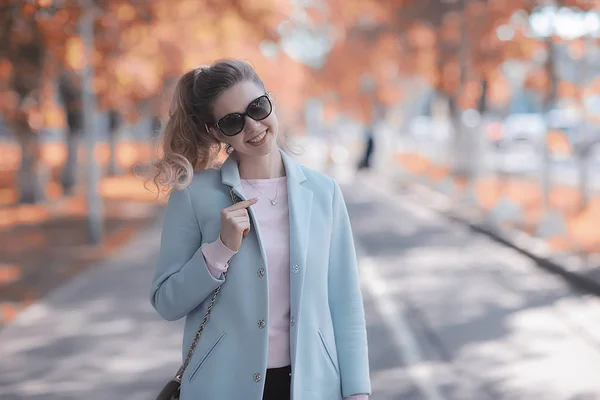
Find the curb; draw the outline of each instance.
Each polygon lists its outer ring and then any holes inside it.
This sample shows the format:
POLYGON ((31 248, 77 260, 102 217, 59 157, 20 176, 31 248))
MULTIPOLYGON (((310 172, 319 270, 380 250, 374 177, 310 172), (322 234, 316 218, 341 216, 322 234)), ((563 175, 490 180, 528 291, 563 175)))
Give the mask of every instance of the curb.
MULTIPOLYGON (((597 279, 588 277, 580 271, 584 260, 572 254, 552 255, 544 241, 517 230, 503 231, 484 222, 476 221, 477 217, 453 203, 449 197, 430 188, 420 183, 410 182, 401 178, 391 178, 396 184, 400 184, 404 190, 413 194, 419 199, 420 203, 447 218, 467 226, 473 231, 483 234, 531 259, 540 267, 563 278, 575 288, 584 292, 600 296, 600 271, 597 279)), ((600 266, 600 262, 596 259, 592 261, 600 266)), ((587 266, 587 272, 593 269, 587 266)))

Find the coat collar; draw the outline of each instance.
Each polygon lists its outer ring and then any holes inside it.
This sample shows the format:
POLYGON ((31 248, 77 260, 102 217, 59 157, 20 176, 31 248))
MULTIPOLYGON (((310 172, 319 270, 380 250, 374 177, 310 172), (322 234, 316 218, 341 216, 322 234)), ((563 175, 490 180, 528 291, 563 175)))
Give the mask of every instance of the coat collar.
MULTIPOLYGON (((239 188, 241 185, 241 180, 237 161, 230 157, 228 157, 221 167, 221 173, 222 183, 233 188, 239 188)), ((288 155, 281 149, 279 149, 281 154, 288 179, 300 183, 304 182, 307 179, 299 163, 298 163, 288 155)))
MULTIPOLYGON (((307 266, 307 255, 311 223, 311 216, 313 193, 306 185, 300 184, 307 179, 299 163, 294 160, 280 149, 286 172, 288 184, 289 217, 290 225, 290 310, 292 318, 299 319, 301 299, 303 291, 304 276, 307 266)), ((231 187, 230 193, 235 195, 242 200, 246 199, 242 189, 237 161, 229 157, 221 167, 222 182, 226 185, 231 187)), ((261 240, 260 230, 254 212, 250 206, 249 212, 254 224, 260 250, 265 267, 267 264, 267 256, 261 240)), ((297 330, 293 330, 293 336, 297 334, 297 330)))

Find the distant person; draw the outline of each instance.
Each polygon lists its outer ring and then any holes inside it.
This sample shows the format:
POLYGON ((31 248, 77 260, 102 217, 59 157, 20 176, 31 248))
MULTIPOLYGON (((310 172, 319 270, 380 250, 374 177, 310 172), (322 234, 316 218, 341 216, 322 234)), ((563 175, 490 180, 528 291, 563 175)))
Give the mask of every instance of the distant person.
POLYGON ((364 154, 360 162, 359 161, 358 169, 367 169, 371 168, 371 159, 373 154, 374 148, 374 132, 372 127, 369 127, 366 134, 366 145, 364 154))
POLYGON ((367 399, 371 391, 365 318, 350 221, 339 185, 331 178, 302 166, 282 151, 283 137, 271 99, 262 81, 247 63, 235 60, 224 60, 185 73, 178 82, 163 135, 162 157, 155 165, 154 177, 160 185, 172 188, 166 209, 159 255, 151 289, 151 303, 162 317, 170 321, 186 317, 183 345, 184 370, 180 378, 167 385, 159 399, 170 399, 173 392, 180 391, 181 400, 285 399, 316 400, 367 399), (218 170, 206 168, 223 146, 230 155, 218 170), (195 337, 201 326, 203 330, 197 342, 195 337))

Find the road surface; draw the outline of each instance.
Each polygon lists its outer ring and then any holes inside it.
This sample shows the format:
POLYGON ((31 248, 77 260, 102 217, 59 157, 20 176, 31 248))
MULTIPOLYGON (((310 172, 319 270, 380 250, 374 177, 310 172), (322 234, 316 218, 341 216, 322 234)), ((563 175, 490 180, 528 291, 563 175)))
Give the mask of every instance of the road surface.
POLYGON ((395 399, 432 399, 481 400, 488 399, 585 400, 600 399, 600 302, 598 298, 578 293, 565 284, 563 280, 540 269, 529 259, 512 250, 422 207, 409 195, 398 194, 390 182, 364 174, 346 188, 346 197, 357 242, 369 327, 371 366, 374 391, 372 400, 395 399))
MULTIPOLYGON (((390 183, 375 176, 359 175, 357 180, 343 184, 355 235, 367 318, 373 391, 372 400, 504 399, 517 400, 600 400, 600 303, 597 298, 576 293, 560 279, 539 269, 527 258, 422 207, 409 196, 398 194, 390 183)), ((0 332, 0 398, 4 400, 102 400, 113 399, 150 400, 178 365, 182 323, 161 321, 149 304, 148 291, 160 233, 158 225, 137 238, 112 259, 75 278, 20 315, 15 322, 0 332)))

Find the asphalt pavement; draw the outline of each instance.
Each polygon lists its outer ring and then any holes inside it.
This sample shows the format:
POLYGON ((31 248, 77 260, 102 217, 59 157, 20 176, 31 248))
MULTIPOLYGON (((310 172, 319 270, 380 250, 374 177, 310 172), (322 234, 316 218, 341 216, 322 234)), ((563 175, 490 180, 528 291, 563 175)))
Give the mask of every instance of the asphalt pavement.
MULTIPOLYGON (((398 193, 385 179, 366 173, 344 182, 343 187, 355 235, 367 318, 373 391, 372 400, 488 399, 585 400, 600 399, 600 299, 576 292, 561 279, 540 269, 528 258, 423 207, 409 195, 398 193)), ((160 319, 149 304, 148 293, 161 227, 157 224, 137 237, 112 259, 76 277, 21 314, 15 322, 0 332, 0 398, 4 400, 63 400, 150 399, 176 369, 179 362, 182 322, 167 322, 160 319)))
POLYGON ((389 342, 372 337, 371 353, 372 375, 375 391, 373 399, 494 399, 585 400, 600 399, 600 301, 596 297, 579 293, 557 276, 540 269, 532 260, 422 206, 409 194, 398 193, 386 179, 369 174, 360 176, 347 188, 346 195, 358 248, 369 319, 387 327, 389 342), (390 384, 390 367, 412 384, 406 387, 390 384))

